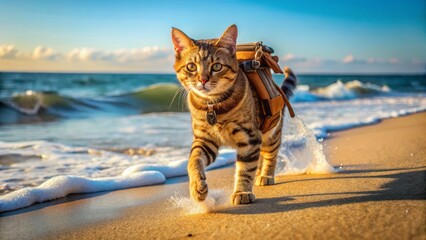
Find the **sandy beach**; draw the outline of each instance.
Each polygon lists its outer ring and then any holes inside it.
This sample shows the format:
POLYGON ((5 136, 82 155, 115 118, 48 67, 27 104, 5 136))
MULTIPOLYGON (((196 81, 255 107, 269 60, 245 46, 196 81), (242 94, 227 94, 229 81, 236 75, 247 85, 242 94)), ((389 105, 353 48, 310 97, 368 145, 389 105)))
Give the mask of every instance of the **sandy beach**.
MULTIPOLYGON (((257 202, 251 205, 237 206, 225 205, 209 213, 189 214, 188 209, 178 207, 169 199, 177 193, 188 197, 187 177, 169 179, 166 184, 118 191, 76 195, 14 211, 0 214, 0 239, 180 239, 185 238, 208 239, 426 239, 426 203, 425 182, 426 160, 426 113, 412 115, 383 121, 378 124, 333 133, 323 144, 329 160, 335 167, 341 167, 341 173, 325 175, 309 175, 281 176, 276 179, 277 185, 264 187, 255 187, 257 202)), ((207 176, 210 190, 232 188, 233 180, 233 166, 207 172, 207 176)))

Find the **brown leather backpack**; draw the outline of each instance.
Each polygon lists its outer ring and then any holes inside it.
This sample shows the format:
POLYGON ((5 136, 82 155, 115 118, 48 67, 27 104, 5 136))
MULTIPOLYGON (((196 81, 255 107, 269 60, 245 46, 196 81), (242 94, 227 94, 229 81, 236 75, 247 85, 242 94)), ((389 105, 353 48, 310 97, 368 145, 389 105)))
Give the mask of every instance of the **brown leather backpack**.
POLYGON ((287 104, 291 118, 295 116, 293 109, 287 98, 279 86, 277 86, 273 80, 271 70, 272 69, 274 73, 284 74, 278 63, 278 57, 270 55, 275 51, 271 48, 261 43, 263 42, 253 42, 255 43, 239 44, 236 48, 236 55, 242 69, 255 89, 259 98, 261 112, 262 123, 260 128, 263 134, 265 133, 274 127, 278 122, 280 114, 284 109, 287 104))

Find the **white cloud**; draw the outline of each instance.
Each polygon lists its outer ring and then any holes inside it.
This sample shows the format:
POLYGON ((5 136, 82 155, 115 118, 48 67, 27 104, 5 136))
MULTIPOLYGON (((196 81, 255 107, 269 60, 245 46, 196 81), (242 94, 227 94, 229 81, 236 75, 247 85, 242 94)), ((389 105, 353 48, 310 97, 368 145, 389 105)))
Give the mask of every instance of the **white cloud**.
POLYGON ((16 49, 14 45, 0 45, 0 58, 9 59, 16 58, 18 54, 18 49, 16 49))
POLYGON ((317 57, 313 58, 309 58, 309 59, 305 57, 297 56, 291 53, 289 53, 280 58, 280 63, 282 66, 286 66, 300 68, 306 68, 315 67, 323 65, 329 61, 330 60, 321 60, 323 59, 317 57))
POLYGON ((303 62, 307 60, 307 59, 302 57, 298 57, 291 53, 287 53, 289 54, 284 55, 282 58, 283 61, 292 62, 303 62))
POLYGON ((146 48, 137 49, 125 50, 121 50, 114 53, 112 54, 117 57, 117 61, 122 62, 135 61, 148 60, 152 60, 166 58, 172 55, 172 52, 168 49, 156 47, 144 47, 146 48))
POLYGON ((172 55, 172 51, 169 49, 157 47, 149 47, 134 49, 124 49, 113 51, 103 51, 94 49, 86 48, 76 48, 72 50, 68 53, 68 59, 75 61, 105 61, 122 63, 133 62, 148 60, 152 60, 168 58, 172 55))
POLYGON ((375 58, 368 58, 364 59, 356 58, 353 54, 349 54, 344 57, 340 60, 332 59, 311 58, 307 58, 302 56, 298 56, 292 53, 289 53, 281 57, 280 62, 282 66, 286 65, 298 69, 318 69, 322 68, 327 69, 333 69, 329 71, 332 72, 333 70, 344 69, 356 69, 360 68, 373 69, 384 69, 388 68, 392 70, 395 65, 408 67, 413 66, 420 66, 425 64, 425 62, 421 60, 416 58, 411 60, 402 60, 398 58, 389 58, 385 59, 375 58))
POLYGON ((294 59, 294 54, 290 53, 287 54, 282 57, 283 62, 284 61, 289 61, 293 59, 294 59))
MULTIPOLYGON (((33 51, 23 52, 12 45, 0 45, 0 69, 13 70, 21 70, 66 71, 99 71, 150 72, 171 72, 173 68, 174 55, 171 49, 154 46, 150 47, 129 49, 122 49, 109 51, 87 48, 77 48, 73 49, 68 52, 55 52, 51 47, 40 46, 36 47, 33 51), (16 64, 19 59, 22 64, 16 64)), ((405 72, 424 72, 425 59, 373 58, 358 59, 352 54, 347 55, 341 59, 325 59, 316 57, 310 58, 291 53, 280 57, 280 62, 281 66, 288 65, 298 72, 326 73, 335 72, 405 72)))
POLYGON ((62 55, 58 53, 55 53, 52 48, 50 48, 42 46, 39 46, 35 48, 32 54, 32 58, 35 59, 52 60, 56 60, 62 57, 62 55))
POLYGON ((391 58, 387 61, 392 64, 396 64, 400 62, 398 58, 391 58))
POLYGON ((351 63, 355 61, 355 57, 352 55, 348 55, 344 57, 342 61, 342 62, 346 64, 351 63))
POLYGON ((83 61, 94 61, 102 59, 102 53, 103 52, 92 49, 86 48, 75 48, 68 53, 67 57, 69 60, 73 60, 78 61, 78 60, 83 61))
POLYGON ((412 65, 413 64, 420 65, 425 64, 425 62, 420 60, 420 59, 415 58, 411 60, 412 65))
POLYGON ((377 60, 373 58, 369 58, 368 60, 367 58, 367 63, 372 64, 377 62, 377 60))
POLYGON ((355 57, 351 54, 346 56, 342 59, 342 61, 344 64, 372 64, 380 62, 378 60, 373 58, 365 59, 360 59, 355 57))
POLYGON ((403 60, 396 58, 389 58, 385 59, 375 58, 364 58, 366 59, 356 58, 353 54, 349 54, 340 59, 324 59, 316 57, 317 58, 308 58, 290 53, 281 57, 280 65, 283 66, 287 65, 297 72, 312 73, 320 73, 347 72, 352 73, 361 72, 365 73, 386 72, 420 72, 424 71, 424 67, 425 61, 419 59, 403 60))

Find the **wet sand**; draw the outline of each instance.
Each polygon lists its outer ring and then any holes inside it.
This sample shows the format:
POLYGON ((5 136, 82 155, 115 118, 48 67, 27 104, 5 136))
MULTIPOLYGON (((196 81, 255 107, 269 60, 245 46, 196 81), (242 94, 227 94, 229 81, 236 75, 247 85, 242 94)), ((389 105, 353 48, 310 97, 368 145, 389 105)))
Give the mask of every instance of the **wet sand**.
MULTIPOLYGON (((167 184, 104 193, 74 195, 58 200, 39 204, 19 210, 0 214, 0 239, 180 239, 185 238, 208 239, 385 239, 426 239, 426 233, 426 133, 426 112, 413 115, 384 121, 378 124, 334 133, 324 142, 327 155, 333 165, 343 168, 340 173, 325 175, 303 175, 277 177, 275 186, 255 187, 257 202, 251 205, 237 206, 225 206, 211 213, 191 214, 175 206, 170 199, 176 192, 188 196, 187 177, 169 179, 167 184)), ((233 180, 233 166, 208 172, 207 176, 210 189, 232 188, 233 180)))

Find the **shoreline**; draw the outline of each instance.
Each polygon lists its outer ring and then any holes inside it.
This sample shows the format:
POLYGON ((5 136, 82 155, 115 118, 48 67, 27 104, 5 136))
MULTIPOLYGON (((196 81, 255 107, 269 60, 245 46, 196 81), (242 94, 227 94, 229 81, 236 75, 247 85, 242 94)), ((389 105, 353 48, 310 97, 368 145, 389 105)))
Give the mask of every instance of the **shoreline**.
MULTIPOLYGON (((0 237, 5 239, 68 238, 88 239, 99 238, 183 238, 189 236, 200 238, 216 238, 220 239, 228 237, 253 239, 255 235, 271 238, 381 238, 401 236, 401 239, 425 237, 425 169, 426 138, 421 134, 425 132, 426 112, 383 120, 378 123, 330 133, 330 138, 325 139, 324 146, 327 158, 333 166, 342 166, 343 171, 337 174, 315 175, 295 175, 278 177, 276 186, 262 187, 254 187, 258 202, 249 206, 225 206, 212 213, 189 215, 169 201, 176 191, 188 196, 187 177, 169 178, 165 184, 107 192, 74 195, 10 212, 0 214, 0 237), (252 232, 246 236, 243 232, 252 232)), ((220 189, 232 187, 233 173, 232 166, 206 172, 210 189, 220 189)))

